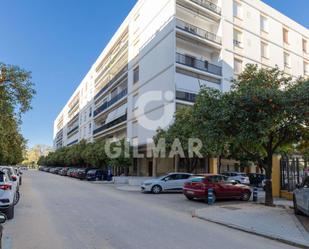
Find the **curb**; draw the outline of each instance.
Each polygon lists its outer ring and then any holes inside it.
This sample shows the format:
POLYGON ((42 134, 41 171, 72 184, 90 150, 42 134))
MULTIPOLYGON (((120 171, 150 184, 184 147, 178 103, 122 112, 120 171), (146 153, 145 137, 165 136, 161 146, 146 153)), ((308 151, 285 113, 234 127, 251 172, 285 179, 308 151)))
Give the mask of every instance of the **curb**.
POLYGON ((277 235, 270 234, 266 233, 262 233, 255 230, 240 226, 232 224, 226 223, 220 221, 214 220, 207 218, 201 217, 195 214, 192 214, 192 217, 195 218, 220 225, 230 228, 240 231, 242 231, 251 234, 266 238, 276 241, 278 241, 288 245, 295 246, 300 248, 309 249, 309 242, 308 244, 304 244, 300 242, 292 241, 285 239, 277 235))

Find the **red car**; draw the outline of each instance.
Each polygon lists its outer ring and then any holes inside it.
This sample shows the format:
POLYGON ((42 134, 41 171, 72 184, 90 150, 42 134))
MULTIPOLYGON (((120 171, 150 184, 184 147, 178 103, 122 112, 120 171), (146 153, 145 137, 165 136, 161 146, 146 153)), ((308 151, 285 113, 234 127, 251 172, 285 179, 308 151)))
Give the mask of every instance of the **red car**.
POLYGON ((212 188, 214 193, 213 200, 220 199, 239 199, 244 201, 248 201, 251 196, 251 191, 248 186, 227 181, 227 177, 220 175, 213 175, 209 174, 205 175, 196 177, 189 179, 189 181, 184 184, 183 191, 184 195, 190 200, 197 199, 202 199, 207 201, 208 193, 208 189, 212 188))

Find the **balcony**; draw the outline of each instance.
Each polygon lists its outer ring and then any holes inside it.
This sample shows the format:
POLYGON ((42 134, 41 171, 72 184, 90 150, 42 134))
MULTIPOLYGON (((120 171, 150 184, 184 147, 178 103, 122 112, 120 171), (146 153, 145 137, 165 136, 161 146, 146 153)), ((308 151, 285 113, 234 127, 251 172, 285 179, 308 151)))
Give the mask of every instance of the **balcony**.
POLYGON ((176 27, 181 30, 186 32, 190 34, 198 37, 215 43, 220 45, 222 44, 222 40, 221 37, 220 37, 215 34, 201 28, 195 26, 191 24, 185 22, 179 19, 177 19, 176 23, 176 27))
POLYGON ((69 130, 67 134, 67 136, 70 136, 71 135, 79 129, 79 125, 75 127, 74 128, 69 130))
POLYGON ((221 8, 219 7, 215 4, 207 0, 189 0, 192 2, 196 3, 196 4, 201 6, 219 15, 221 15, 221 8))
POLYGON ((95 117, 104 111, 109 107, 111 106, 123 98, 127 95, 127 89, 125 89, 109 101, 104 103, 104 104, 97 108, 94 112, 94 117, 95 117))
POLYGON ((109 123, 105 124, 98 128, 93 131, 93 135, 95 135, 103 131, 113 127, 121 123, 126 121, 127 119, 127 114, 124 115, 116 119, 109 123))
POLYGON ((66 145, 68 146, 68 147, 78 143, 80 141, 78 140, 74 140, 74 141, 66 145))
POLYGON ((104 87, 95 95, 95 100, 101 95, 110 87, 117 81, 120 79, 121 79, 121 77, 124 73, 128 71, 128 64, 120 70, 104 87))
POLYGON ((183 65, 200 70, 205 72, 219 76, 222 76, 222 67, 212 64, 207 61, 199 60, 191 56, 180 54, 181 53, 176 53, 176 62, 182 65, 183 65))

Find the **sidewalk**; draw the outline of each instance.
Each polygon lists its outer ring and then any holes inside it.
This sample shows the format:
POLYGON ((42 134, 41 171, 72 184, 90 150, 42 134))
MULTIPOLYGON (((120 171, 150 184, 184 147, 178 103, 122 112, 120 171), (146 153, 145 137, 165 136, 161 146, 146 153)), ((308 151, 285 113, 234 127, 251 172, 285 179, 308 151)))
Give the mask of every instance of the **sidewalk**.
POLYGON ((141 187, 139 186, 123 185, 118 185, 116 188, 116 189, 124 191, 136 191, 140 192, 141 191, 141 187))
POLYGON ((309 248, 309 234, 300 223, 293 213, 294 210, 277 207, 267 207, 262 205, 250 203, 246 203, 231 205, 226 205, 218 203, 213 206, 201 209, 195 211, 194 216, 201 219, 223 225, 236 229, 283 242, 292 245, 298 246, 304 248, 309 248))

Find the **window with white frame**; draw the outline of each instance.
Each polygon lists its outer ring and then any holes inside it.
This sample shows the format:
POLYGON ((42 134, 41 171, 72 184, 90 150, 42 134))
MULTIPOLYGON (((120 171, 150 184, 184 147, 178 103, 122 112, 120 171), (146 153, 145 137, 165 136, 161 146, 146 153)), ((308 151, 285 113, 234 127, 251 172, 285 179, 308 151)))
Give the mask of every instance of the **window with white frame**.
POLYGON ((284 52, 284 66, 286 67, 290 67, 290 54, 286 52, 284 52))
POLYGON ((139 67, 138 65, 135 69, 134 67, 133 74, 133 83, 137 83, 139 80, 139 67))
POLYGON ((242 45, 242 32, 236 29, 234 29, 234 38, 233 43, 234 41, 234 46, 241 47, 242 45))
POLYGON ((266 32, 268 32, 268 20, 265 16, 261 15, 260 17, 260 21, 261 29, 262 30, 266 32))
POLYGON ((235 58, 234 61, 234 73, 236 74, 240 74, 242 71, 242 66, 243 62, 240 60, 235 58))
POLYGON ((269 45, 265 42, 261 42, 261 56, 264 58, 269 58, 269 45))
POLYGON ((283 28, 283 39, 284 43, 289 44, 289 30, 285 28, 283 28))
POLYGON ((240 3, 236 1, 234 1, 233 4, 233 13, 234 17, 242 18, 242 7, 240 3))

